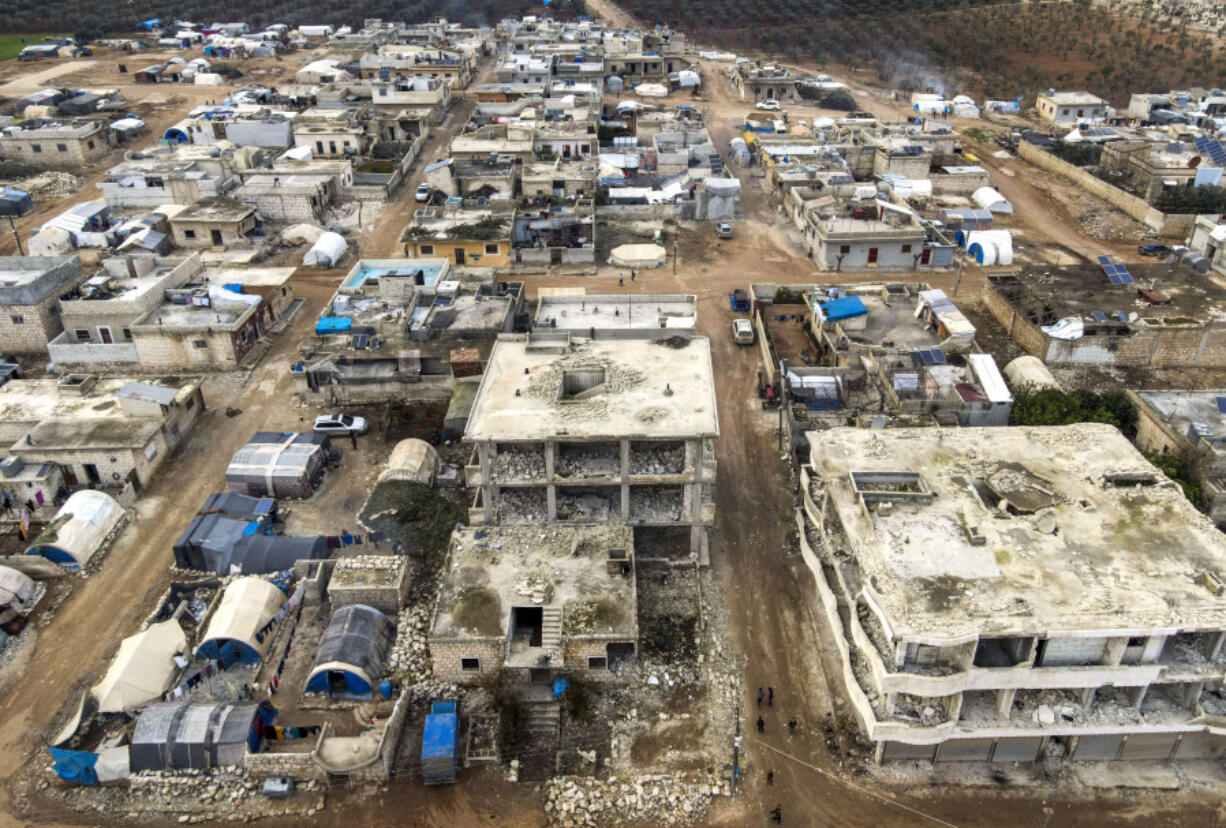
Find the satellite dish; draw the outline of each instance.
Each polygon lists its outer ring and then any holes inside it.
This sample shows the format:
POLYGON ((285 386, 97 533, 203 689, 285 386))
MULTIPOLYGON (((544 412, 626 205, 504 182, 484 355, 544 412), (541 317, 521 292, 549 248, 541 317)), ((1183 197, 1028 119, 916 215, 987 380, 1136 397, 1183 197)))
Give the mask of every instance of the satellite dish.
POLYGON ((1197 168, 1200 164, 1202 160, 1202 156, 1195 156, 1190 158, 1187 164, 1188 168, 1197 168))

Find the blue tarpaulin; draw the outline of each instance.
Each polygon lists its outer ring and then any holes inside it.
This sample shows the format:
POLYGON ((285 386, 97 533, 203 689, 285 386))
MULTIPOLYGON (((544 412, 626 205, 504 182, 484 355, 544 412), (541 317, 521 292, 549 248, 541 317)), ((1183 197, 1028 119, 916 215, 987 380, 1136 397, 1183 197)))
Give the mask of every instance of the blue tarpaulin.
POLYGON ((560 698, 569 687, 569 681, 565 678, 559 678, 554 680, 553 685, 553 698, 556 699, 560 698))
POLYGON ((352 326, 352 319, 345 317, 321 317, 317 323, 315 330, 316 335, 322 335, 332 333, 346 333, 350 331, 352 326))
POLYGON ((868 314, 867 310, 862 300, 857 296, 849 296, 832 300, 821 304, 822 313, 827 321, 838 321, 868 314))
POLYGON ((99 757, 96 753, 81 751, 74 751, 51 747, 49 749, 54 760, 54 768, 57 774, 64 780, 77 784, 98 785, 98 780, 95 769, 99 757))

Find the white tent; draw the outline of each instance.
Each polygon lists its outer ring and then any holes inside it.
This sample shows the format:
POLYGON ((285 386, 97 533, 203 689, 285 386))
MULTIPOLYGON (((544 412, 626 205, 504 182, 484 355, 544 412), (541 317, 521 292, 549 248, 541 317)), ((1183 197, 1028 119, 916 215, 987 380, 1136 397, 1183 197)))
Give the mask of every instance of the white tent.
POLYGON ((663 98, 668 96, 669 91, 665 86, 658 84, 643 83, 634 88, 634 93, 642 97, 663 98))
POLYGON ((26 550, 26 554, 39 554, 68 568, 75 569, 85 565, 99 549, 105 540, 118 525, 124 514, 123 507, 111 496, 95 490, 81 490, 72 494, 52 519, 26 550))
POLYGON ((194 75, 194 85, 220 86, 224 86, 224 79, 220 74, 212 73, 206 73, 202 72, 194 75))
POLYGON ((32 599, 36 590, 36 584, 29 576, 15 569, 5 566, 0 566, 0 607, 12 606, 16 610, 23 611, 26 603, 32 599))
POLYGON ((345 254, 347 248, 347 244, 342 236, 333 232, 323 232, 305 256, 303 262, 303 266, 316 266, 329 268, 337 266, 345 254))
POLYGON ((177 619, 151 625, 143 631, 124 639, 104 678, 90 690, 101 713, 122 712, 158 698, 168 689, 177 671, 174 655, 187 651, 187 639, 177 619))
POLYGON ((27 247, 29 256, 50 256, 62 254, 73 248, 71 236, 67 231, 59 228, 46 228, 29 239, 27 247))
POLYGON ((379 476, 378 481, 393 480, 416 482, 431 485, 434 480, 440 460, 438 453, 428 442, 414 438, 408 438, 397 443, 389 455, 386 468, 379 476))
POLYGON ((1010 214, 1014 212, 1012 205, 1006 200, 1004 196, 992 187, 984 186, 974 191, 972 198, 979 207, 994 213, 1010 214))
POLYGON ((652 244, 629 244, 617 247, 611 251, 610 263, 617 266, 636 268, 650 268, 662 266, 667 261, 667 252, 664 247, 652 244))
POLYGON ((267 636, 256 637, 286 602, 286 597, 278 587, 266 580, 256 577, 243 577, 232 582, 226 589, 197 650, 197 656, 216 659, 225 654, 227 662, 233 662, 236 656, 245 663, 253 663, 262 658, 271 642, 267 636), (227 645, 232 642, 237 645, 227 653, 227 645))

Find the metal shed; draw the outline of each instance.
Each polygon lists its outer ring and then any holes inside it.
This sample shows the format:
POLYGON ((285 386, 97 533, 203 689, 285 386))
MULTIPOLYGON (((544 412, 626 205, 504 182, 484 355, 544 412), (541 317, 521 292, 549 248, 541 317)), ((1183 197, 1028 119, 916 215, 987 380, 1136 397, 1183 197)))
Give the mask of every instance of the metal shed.
POLYGON ((383 613, 367 605, 351 604, 340 608, 334 612, 324 633, 311 671, 306 682, 306 691, 369 699, 373 694, 373 688, 383 672, 395 637, 395 631, 391 623, 383 613))

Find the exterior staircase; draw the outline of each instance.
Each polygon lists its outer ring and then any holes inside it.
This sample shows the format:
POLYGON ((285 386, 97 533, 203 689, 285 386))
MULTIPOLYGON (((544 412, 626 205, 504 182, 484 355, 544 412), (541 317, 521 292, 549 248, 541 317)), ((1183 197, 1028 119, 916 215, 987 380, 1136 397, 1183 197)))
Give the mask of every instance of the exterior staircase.
POLYGON ((562 616, 561 609, 557 607, 543 607, 542 622, 541 647, 549 651, 556 651, 561 648, 562 638, 562 616))

